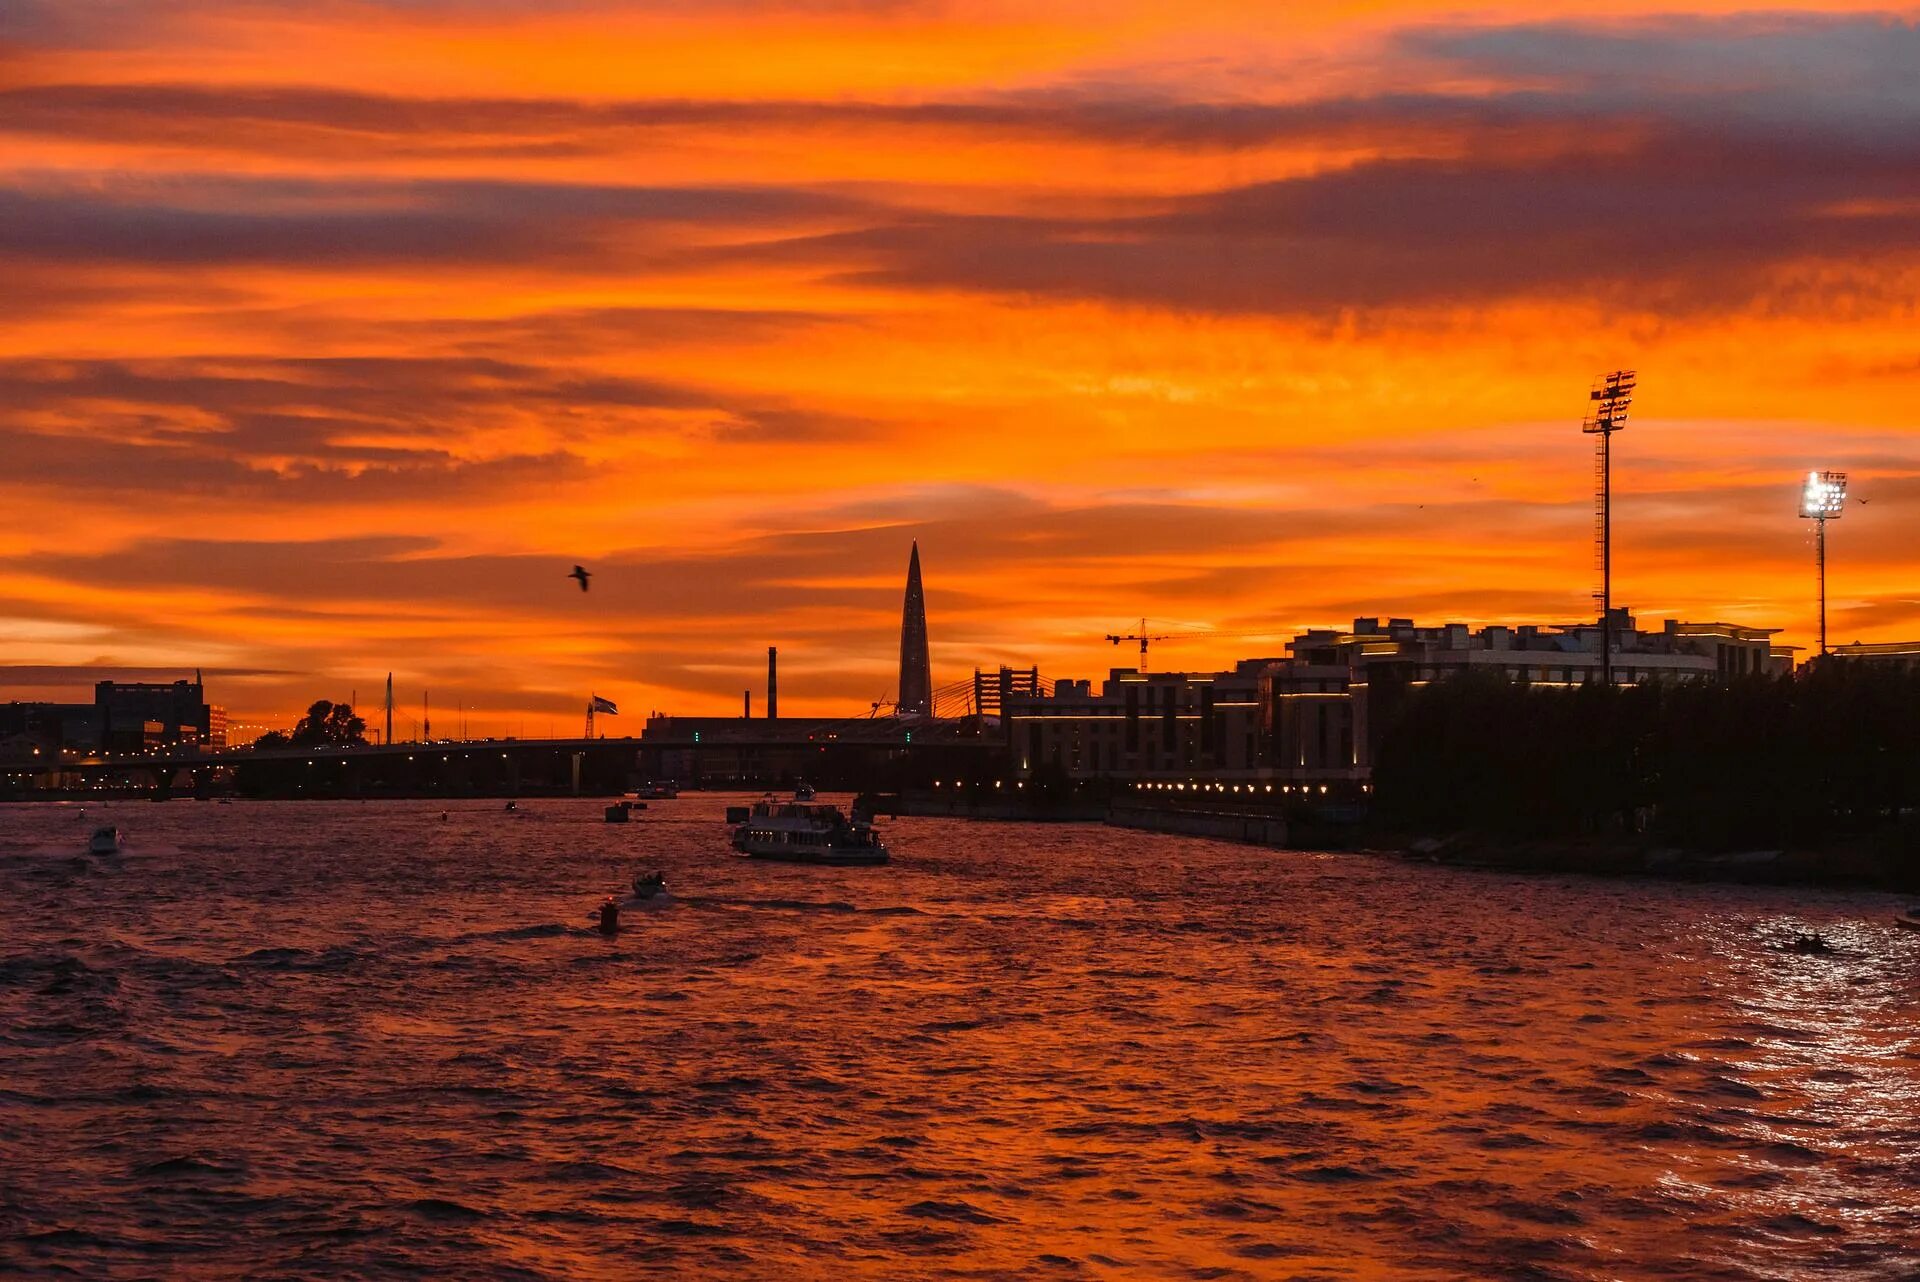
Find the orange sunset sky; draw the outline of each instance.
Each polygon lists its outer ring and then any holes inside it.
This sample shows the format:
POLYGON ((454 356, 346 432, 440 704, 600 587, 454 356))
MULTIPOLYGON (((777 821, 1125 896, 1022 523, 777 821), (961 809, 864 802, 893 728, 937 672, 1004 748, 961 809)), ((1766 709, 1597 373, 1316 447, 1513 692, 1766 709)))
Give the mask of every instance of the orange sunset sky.
POLYGON ((6 0, 0 34, 0 698, 73 697, 102 671, 171 678, 199 667, 236 720, 284 725, 314 696, 375 702, 390 669, 404 710, 465 702, 474 734, 573 732, 589 690, 620 700, 628 733, 648 708, 725 714, 781 646, 783 713, 852 713, 891 693, 908 542, 923 547, 936 685, 1002 662, 1085 676, 1129 660, 1100 639, 1145 615, 1160 629, 1272 634, 1166 645, 1155 666, 1209 668, 1360 613, 1474 621, 1570 621, 1591 611, 1591 440, 1577 430, 1591 377, 1618 364, 1640 370, 1640 401, 1616 448, 1616 599, 1641 614, 1775 626, 1807 646, 1815 624, 1811 526, 1795 517, 1798 479, 1812 466, 1848 470, 1857 496, 1831 538, 1834 640, 1920 637, 1920 33, 1914 9, 1731 4, 1037 3, 403 0, 6 0), (598 572, 586 597, 562 576, 578 560, 598 572))

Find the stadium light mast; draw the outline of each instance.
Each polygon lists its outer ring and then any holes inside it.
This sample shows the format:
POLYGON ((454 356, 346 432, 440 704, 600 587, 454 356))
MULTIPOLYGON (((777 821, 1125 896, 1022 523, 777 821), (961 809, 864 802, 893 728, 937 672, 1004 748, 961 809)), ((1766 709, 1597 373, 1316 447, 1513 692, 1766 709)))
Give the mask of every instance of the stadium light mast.
POLYGON ((1826 615, 1826 528, 1829 521, 1843 516, 1846 501, 1847 479, 1845 472, 1815 471, 1808 474, 1802 494, 1800 512, 1802 518, 1816 520, 1819 631, 1819 654, 1828 654, 1826 615))
POLYGON ((1595 403, 1595 412, 1583 422, 1582 431, 1598 436, 1595 469, 1595 535, 1600 587, 1595 595, 1601 606, 1601 672, 1603 685, 1612 686, 1611 537, 1610 436, 1625 426, 1636 382, 1633 370, 1618 370, 1597 379, 1590 393, 1590 400, 1595 403))

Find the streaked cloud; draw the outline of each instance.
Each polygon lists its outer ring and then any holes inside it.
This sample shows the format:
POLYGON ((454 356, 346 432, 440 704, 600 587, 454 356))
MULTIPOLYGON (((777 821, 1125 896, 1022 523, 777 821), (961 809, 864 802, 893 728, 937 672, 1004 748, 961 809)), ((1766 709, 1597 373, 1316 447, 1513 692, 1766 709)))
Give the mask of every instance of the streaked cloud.
POLYGON ((1618 589, 1645 609, 1810 630, 1806 527, 1791 515, 1795 476, 1812 465, 1849 468, 1862 498, 1837 529, 1833 618, 1850 639, 1912 633, 1920 517, 1912 300, 1920 283, 1920 33, 1912 17, 1826 4, 1766 13, 1701 2, 1683 13, 1579 3, 1546 22, 1516 4, 1445 15, 1409 2, 1299 14, 1234 4, 1017 6, 830 0, 649 6, 406 0, 284 5, 33 0, 0 16, 0 267, 13 287, 0 348, 0 551, 0 681, 39 691, 88 670, 207 666, 246 720, 272 719, 385 673, 460 696, 498 722, 571 711, 589 687, 640 708, 731 709, 772 641, 789 657, 793 708, 859 711, 888 685, 907 540, 921 540, 940 677, 1004 661, 1087 674, 1116 659, 1103 633, 1141 614, 1238 635, 1187 646, 1181 662, 1221 663, 1289 628, 1374 613, 1565 620, 1588 608, 1586 380, 1617 363, 1642 369, 1641 412, 1620 444, 1618 589), (585 599, 560 576, 577 559, 600 572, 585 599))

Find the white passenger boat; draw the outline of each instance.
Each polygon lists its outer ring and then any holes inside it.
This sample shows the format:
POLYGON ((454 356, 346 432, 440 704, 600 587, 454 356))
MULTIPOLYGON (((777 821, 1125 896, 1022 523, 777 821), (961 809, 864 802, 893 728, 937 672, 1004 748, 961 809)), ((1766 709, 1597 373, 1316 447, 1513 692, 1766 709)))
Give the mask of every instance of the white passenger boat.
POLYGON ((874 865, 887 863, 890 855, 868 821, 858 816, 850 820, 834 805, 764 801, 755 804, 745 821, 733 831, 732 846, 747 857, 793 862, 840 865, 874 865))
POLYGON ((88 853, 95 855, 109 855, 121 853, 121 835, 117 827, 104 826, 96 829, 90 837, 88 845, 88 853))

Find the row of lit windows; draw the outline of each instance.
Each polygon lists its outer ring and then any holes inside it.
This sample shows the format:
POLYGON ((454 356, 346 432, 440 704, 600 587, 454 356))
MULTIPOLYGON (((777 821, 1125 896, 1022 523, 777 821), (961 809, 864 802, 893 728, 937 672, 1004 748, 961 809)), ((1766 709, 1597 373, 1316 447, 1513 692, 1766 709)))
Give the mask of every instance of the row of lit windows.
MULTIPOLYGON (((1235 794, 1270 794, 1276 792, 1276 785, 1269 783, 1263 785, 1196 782, 1170 782, 1142 781, 1132 786, 1137 791, 1212 793, 1235 794)), ((1329 784, 1285 784, 1278 785, 1277 791, 1283 794, 1328 794, 1329 784)), ((1372 785, 1363 783, 1361 789, 1370 793, 1372 785)))

